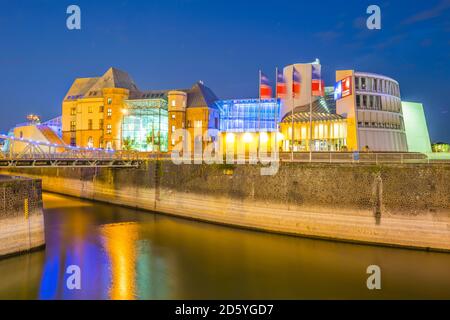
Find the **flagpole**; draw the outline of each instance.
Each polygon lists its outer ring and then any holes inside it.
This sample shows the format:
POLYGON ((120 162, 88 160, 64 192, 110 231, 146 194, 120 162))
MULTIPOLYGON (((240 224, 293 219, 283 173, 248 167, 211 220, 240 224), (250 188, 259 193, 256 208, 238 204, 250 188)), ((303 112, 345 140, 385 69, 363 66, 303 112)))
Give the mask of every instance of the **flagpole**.
MULTIPOLYGON (((311 91, 310 98, 310 141, 309 145, 310 157, 310 162, 312 162, 312 136, 313 132, 312 127, 312 93, 311 91)), ((311 86, 311 90, 312 92, 312 88, 311 86)))
POLYGON ((292 93, 292 99, 291 118, 291 159, 292 163, 294 159, 294 149, 293 151, 294 145, 294 114, 295 100, 294 81, 294 75, 295 65, 293 65, 292 74, 292 87, 291 85, 292 93))
POLYGON ((259 100, 258 117, 258 131, 260 128, 260 117, 261 101, 261 83, 262 73, 260 69, 259 74, 259 100))
POLYGON ((310 112, 309 116, 310 124, 310 137, 309 142, 310 162, 312 162, 312 142, 313 138, 312 121, 312 102, 313 90, 312 85, 313 79, 313 65, 311 65, 311 82, 310 91, 311 89, 310 96, 310 112))
MULTIPOLYGON (((271 158, 275 160, 274 155, 276 154, 278 146, 278 140, 277 142, 278 134, 278 122, 277 115, 278 113, 277 112, 275 113, 274 120, 274 133, 275 135, 274 140, 275 138, 274 150, 271 150, 271 158)), ((276 106, 275 111, 276 111, 277 111, 278 107, 278 67, 276 67, 276 75, 275 80, 276 78, 276 83, 275 90, 276 88, 275 97, 276 106)))

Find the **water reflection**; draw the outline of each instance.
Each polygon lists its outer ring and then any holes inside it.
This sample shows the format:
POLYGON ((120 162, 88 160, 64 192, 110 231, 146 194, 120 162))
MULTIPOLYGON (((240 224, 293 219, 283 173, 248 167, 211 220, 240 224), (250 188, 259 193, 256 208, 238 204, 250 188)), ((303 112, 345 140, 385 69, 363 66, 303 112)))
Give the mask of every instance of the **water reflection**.
POLYGON ((46 210, 45 216, 47 247, 44 251, 0 261, 0 298, 39 299, 236 299, 256 299, 367 298, 372 299, 387 298, 450 298, 450 254, 444 254, 347 244, 267 234, 200 223, 48 194, 44 198, 46 210), (369 291, 366 287, 366 267, 372 264, 380 265, 382 272, 382 291, 369 291), (66 269, 71 263, 80 266, 82 290, 69 290, 66 285, 67 278, 66 269))
POLYGON ((105 226, 101 228, 100 233, 102 237, 106 251, 110 261, 109 266, 111 278, 111 286, 109 292, 110 298, 117 300, 131 300, 136 298, 136 271, 137 263, 136 254, 137 243, 139 235, 138 225, 135 223, 127 223, 125 224, 118 224, 105 226))

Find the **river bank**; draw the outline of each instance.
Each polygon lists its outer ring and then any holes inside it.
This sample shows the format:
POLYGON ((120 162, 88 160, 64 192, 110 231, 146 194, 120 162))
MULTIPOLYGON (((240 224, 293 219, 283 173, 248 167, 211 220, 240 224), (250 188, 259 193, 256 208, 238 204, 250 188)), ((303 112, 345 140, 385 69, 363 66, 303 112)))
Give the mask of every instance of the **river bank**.
POLYGON ((22 178, 24 177, 4 176, 0 175, 0 258, 40 249, 45 245, 44 226, 44 222, 42 204, 42 194, 41 181, 36 179, 22 178))
POLYGON ((388 164, 380 166, 345 164, 316 164, 282 163, 276 176, 260 176, 260 166, 244 165, 176 165, 169 161, 148 161, 137 169, 85 168, 62 168, 10 169, 10 173, 42 178, 43 188, 48 191, 55 192, 87 199, 163 213, 192 219, 279 233, 354 242, 450 252, 450 166, 440 164, 424 165, 402 165, 388 164))

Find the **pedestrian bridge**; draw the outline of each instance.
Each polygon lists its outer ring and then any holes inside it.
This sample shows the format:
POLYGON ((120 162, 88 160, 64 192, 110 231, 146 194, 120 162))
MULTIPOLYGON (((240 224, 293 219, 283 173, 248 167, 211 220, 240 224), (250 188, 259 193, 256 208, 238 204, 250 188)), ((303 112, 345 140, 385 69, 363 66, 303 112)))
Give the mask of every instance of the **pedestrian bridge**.
POLYGON ((59 144, 52 144, 47 142, 35 141, 27 139, 11 137, 6 135, 0 134, 0 140, 4 141, 4 146, 0 150, 0 167, 19 167, 23 168, 52 167, 104 167, 127 168, 135 168, 139 166, 141 162, 138 152, 128 151, 117 151, 89 148, 83 148, 75 147, 59 144))

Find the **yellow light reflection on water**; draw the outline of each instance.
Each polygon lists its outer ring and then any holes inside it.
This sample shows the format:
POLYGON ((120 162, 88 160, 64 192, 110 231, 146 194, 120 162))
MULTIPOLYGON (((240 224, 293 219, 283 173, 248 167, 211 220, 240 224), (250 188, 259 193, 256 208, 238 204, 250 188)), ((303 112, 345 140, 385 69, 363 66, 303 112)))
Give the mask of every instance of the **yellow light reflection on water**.
POLYGON ((111 300, 132 300, 136 299, 136 244, 138 237, 138 230, 139 228, 137 223, 122 223, 103 226, 101 232, 103 237, 105 250, 110 260, 111 286, 109 291, 111 300))

